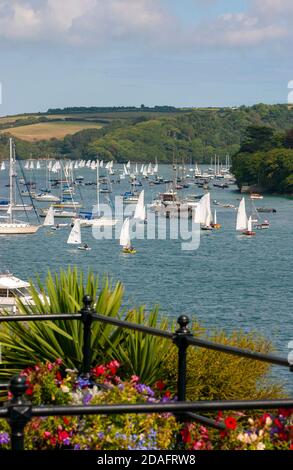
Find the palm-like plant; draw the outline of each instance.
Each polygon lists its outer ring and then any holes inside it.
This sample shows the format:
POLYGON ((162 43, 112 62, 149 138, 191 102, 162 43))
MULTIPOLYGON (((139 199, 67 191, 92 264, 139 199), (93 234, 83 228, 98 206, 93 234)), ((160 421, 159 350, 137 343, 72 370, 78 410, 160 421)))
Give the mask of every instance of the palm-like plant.
MULTIPOLYGON (((170 340, 136 331, 122 330, 120 340, 112 350, 113 357, 120 362, 126 375, 135 375, 139 376, 141 382, 147 383, 148 385, 152 385, 157 381, 162 378, 162 366, 166 357, 169 352, 170 344, 170 340)), ((135 323, 165 330, 168 328, 168 321, 164 320, 160 321, 158 315, 158 309, 156 308, 146 315, 144 308, 142 307, 137 310, 132 310, 128 312, 125 319, 135 323)))
MULTIPOLYGON (((83 323, 77 320, 65 320, 26 322, 3 323, 0 332, 0 344, 2 348, 2 361, 0 371, 0 379, 7 378, 22 369, 38 362, 53 361, 60 357, 63 361, 64 367, 79 369, 82 363, 83 323)), ((25 305, 20 299, 17 306, 23 315, 58 313, 78 313, 82 307, 82 299, 85 294, 90 295, 94 301, 93 306, 98 313, 111 317, 119 316, 123 292, 123 285, 119 282, 112 289, 107 278, 104 279, 100 288, 98 278, 90 271, 86 278, 75 267, 72 271, 69 267, 67 271, 61 270, 59 274, 52 275, 49 271, 44 285, 38 278, 37 287, 31 282, 29 291, 33 301, 31 305, 25 305)), ((95 321, 92 326, 92 336, 91 349, 93 365, 110 357, 109 351, 119 342, 120 330, 108 324, 95 321)))

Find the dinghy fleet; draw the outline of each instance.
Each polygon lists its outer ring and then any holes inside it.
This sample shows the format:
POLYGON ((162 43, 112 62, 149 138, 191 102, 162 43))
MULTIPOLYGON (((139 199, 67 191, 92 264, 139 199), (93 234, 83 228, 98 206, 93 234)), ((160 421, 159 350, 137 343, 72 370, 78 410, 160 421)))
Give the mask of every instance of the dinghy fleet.
MULTIPOLYGON (((222 226, 216 208, 212 209, 211 194, 211 184, 218 189, 228 188, 236 182, 229 170, 229 166, 221 167, 217 158, 207 171, 202 172, 197 164, 186 169, 185 165, 173 165, 171 179, 167 180, 160 176, 158 163, 139 164, 128 162, 117 167, 113 161, 91 160, 66 161, 56 160, 26 160, 22 168, 21 163, 16 162, 15 147, 12 139, 10 139, 10 162, 1 162, 0 172, 9 171, 9 198, 0 201, 0 209, 6 214, 0 217, 0 235, 25 234, 34 234, 43 226, 53 232, 61 228, 71 228, 66 244, 76 246, 79 251, 90 251, 91 247, 82 242, 82 228, 87 227, 113 227, 119 221, 115 218, 102 216, 100 212, 100 195, 110 200, 113 190, 113 184, 116 188, 121 182, 129 182, 131 189, 123 194, 123 204, 134 204, 133 216, 120 220, 122 226, 119 241, 123 254, 135 254, 136 250, 131 243, 131 223, 147 223, 147 211, 145 201, 145 186, 166 185, 166 190, 159 193, 147 207, 158 216, 169 218, 192 218, 193 224, 199 224, 202 231, 220 230, 222 226), (96 186, 95 210, 82 210, 84 203, 81 192, 82 186, 96 186), (93 170, 96 181, 86 181, 83 175, 74 176, 77 171, 81 173, 83 168, 93 170), (180 190, 188 188, 192 186, 202 187, 202 193, 179 195, 180 190), (36 175, 39 170, 45 171, 45 181, 40 188, 36 175), (17 221, 14 216, 16 211, 24 213, 28 221, 17 221), (16 188, 21 184, 25 187, 20 193, 21 202, 16 200, 16 188), (32 224, 27 217, 29 213, 35 214, 38 222, 32 224), (36 208, 36 203, 40 204, 45 203, 50 205, 36 208), (24 204, 24 198, 30 198, 30 204, 24 204), (44 218, 43 225, 39 219, 44 218), (64 219, 70 219, 65 224, 64 219), (77 192, 80 197, 76 200, 77 192)), ((250 237, 255 236, 254 228, 263 229, 270 227, 268 220, 260 221, 258 210, 254 206, 254 199, 261 199, 262 195, 252 193, 250 199, 252 207, 251 215, 247 216, 246 198, 241 199, 237 212, 236 223, 236 231, 242 235, 250 237)), ((213 205, 233 209, 234 205, 213 200, 213 205)), ((266 208, 259 208, 259 212, 266 212, 266 208)), ((267 212, 275 212, 270 207, 267 212)))

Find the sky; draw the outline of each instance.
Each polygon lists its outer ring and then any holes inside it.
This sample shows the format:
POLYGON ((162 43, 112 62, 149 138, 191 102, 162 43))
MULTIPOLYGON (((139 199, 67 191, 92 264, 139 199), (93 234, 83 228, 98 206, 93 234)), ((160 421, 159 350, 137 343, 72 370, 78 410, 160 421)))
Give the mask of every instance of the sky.
POLYGON ((0 115, 30 112, 45 111, 49 108, 72 106, 84 106, 171 105, 181 107, 251 105, 257 103, 286 103, 288 95, 288 82, 293 80, 292 48, 293 44, 293 0, 288 0, 0 0, 0 81, 2 85, 2 102, 0 106, 0 115))

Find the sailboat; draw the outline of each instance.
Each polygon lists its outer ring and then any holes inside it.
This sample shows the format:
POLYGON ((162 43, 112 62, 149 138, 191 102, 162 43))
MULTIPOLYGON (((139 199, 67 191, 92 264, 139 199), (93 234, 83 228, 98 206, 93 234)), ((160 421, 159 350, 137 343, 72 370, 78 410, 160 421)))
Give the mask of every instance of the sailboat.
POLYGON ((206 193, 201 199, 198 206, 197 206, 194 219, 194 223, 199 223, 201 227, 201 230, 209 231, 212 230, 212 216, 210 204, 210 193, 206 193))
POLYGON ((216 208, 214 212, 213 223, 211 223, 211 227, 215 229, 219 229, 221 228, 221 224, 217 223, 217 217, 216 208))
POLYGON ((141 221, 146 222, 146 211, 144 201, 144 190, 142 190, 139 196, 139 197, 135 210, 134 215, 134 219, 140 220, 141 221))
POLYGON ((130 219, 126 218, 123 224, 120 235, 120 245, 123 247, 122 252, 128 254, 135 254, 136 250, 132 247, 130 237, 130 219))
POLYGON ((248 236, 252 236, 256 235, 256 232, 253 231, 252 224, 252 217, 250 216, 247 223, 247 230, 245 230, 241 233, 244 233, 242 234, 248 236))
POLYGON ((96 172, 96 179, 97 177, 96 186, 97 190, 96 195, 96 205, 94 206, 94 210, 91 214, 91 218, 88 218, 80 219, 80 222, 81 226, 90 227, 114 226, 117 222, 117 220, 113 218, 101 217, 100 210, 100 185, 99 170, 100 166, 99 161, 97 161, 96 172))
POLYGON ((240 202, 239 207, 237 213, 236 229, 237 231, 241 231, 243 235, 250 236, 254 236, 256 233, 253 231, 252 226, 252 218, 250 215, 249 219, 247 218, 245 204, 245 198, 243 197, 240 202))
POLYGON ((237 213, 236 227, 236 231, 240 231, 247 230, 248 221, 246 213, 245 202, 245 198, 243 197, 240 202, 237 213))
POLYGON ((6 169, 4 160, 1 164, 1 171, 4 171, 6 169))
POLYGON ((61 223, 63 224, 57 223, 55 226, 55 217, 54 210, 53 206, 50 206, 46 215, 45 219, 43 223, 43 226, 51 227, 53 229, 51 230, 56 230, 62 227, 66 227, 69 225, 66 223, 61 223))
POLYGON ((31 225, 31 223, 14 220, 13 216, 14 200, 14 187, 15 173, 14 169, 15 157, 15 150, 12 137, 9 139, 10 145, 10 157, 9 180, 9 204, 7 212, 7 215, 2 218, 7 219, 9 221, 0 222, 0 235, 25 234, 31 234, 36 233, 40 226, 41 225, 31 225))
POLYGON ((67 242, 67 244, 80 245, 78 248, 80 250, 88 251, 92 249, 86 244, 81 245, 81 232, 80 221, 81 220, 77 219, 74 224, 69 235, 67 242))

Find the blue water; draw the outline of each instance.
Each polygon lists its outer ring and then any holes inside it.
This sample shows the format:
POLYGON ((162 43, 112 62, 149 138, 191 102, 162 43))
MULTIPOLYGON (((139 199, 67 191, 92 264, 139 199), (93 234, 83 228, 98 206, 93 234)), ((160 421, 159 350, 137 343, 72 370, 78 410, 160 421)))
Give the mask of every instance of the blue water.
MULTIPOLYGON (((217 207, 218 222, 222 224, 222 229, 211 233, 202 231, 199 249, 192 251, 182 251, 179 240, 135 240, 136 256, 122 256, 118 240, 94 240, 89 229, 82 230, 83 242, 87 242, 93 249, 89 252, 82 252, 66 244, 69 229, 62 229, 49 236, 45 228, 30 236, 1 237, 0 270, 8 269, 20 278, 27 279, 38 273, 43 279, 48 269, 55 271, 62 266, 75 265, 84 270, 91 268, 100 275, 107 273, 114 281, 121 280, 125 286, 124 306, 131 306, 143 304, 150 308, 155 304, 159 304, 162 316, 175 319, 184 312, 193 320, 197 319, 210 331, 221 328, 228 332, 237 329, 260 332, 273 342, 278 352, 286 358, 288 342, 293 339, 292 315, 293 309, 293 296, 292 283, 293 261, 292 239, 293 231, 293 200, 275 196, 265 196, 264 200, 256 201, 256 206, 275 207, 277 214, 262 214, 271 224, 269 230, 261 230, 252 238, 239 236, 235 231, 236 210, 217 207)), ((238 205, 240 196, 235 186, 222 190, 211 186, 211 199, 238 205)), ((86 208, 90 209, 96 198, 96 186, 85 186, 81 189, 86 208)), ((151 187, 144 181, 147 202, 151 200, 157 192, 166 190, 164 185, 151 187)), ((113 186, 115 195, 130 189, 127 180, 113 186)), ((0 172, 1 197, 5 196, 9 189, 4 187, 8 172, 0 172)), ((95 172, 87 169, 77 171, 87 180, 95 181, 95 172)), ((160 166, 161 176, 171 176, 171 168, 160 166)), ((203 192, 200 188, 192 185, 184 194, 203 192)), ((43 184, 44 171, 35 172, 40 180, 40 188, 43 184)))

